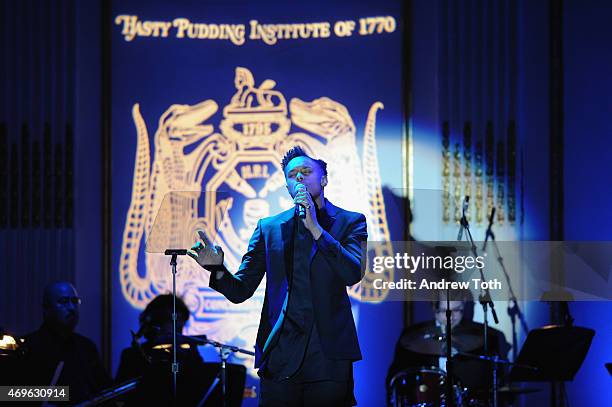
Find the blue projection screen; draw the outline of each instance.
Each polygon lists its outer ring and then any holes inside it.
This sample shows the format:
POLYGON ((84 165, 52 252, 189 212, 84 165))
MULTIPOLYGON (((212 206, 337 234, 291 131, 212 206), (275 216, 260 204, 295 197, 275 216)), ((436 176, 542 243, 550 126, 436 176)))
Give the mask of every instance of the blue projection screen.
MULTIPOLYGON (((382 187, 405 188, 405 149, 403 103, 403 32, 401 1, 353 2, 208 2, 114 1, 112 9, 112 185, 113 275, 112 328, 113 370, 117 368, 121 349, 130 345, 130 329, 137 330, 139 313, 154 296, 172 291, 169 258, 146 246, 153 228, 182 237, 175 244, 195 243, 197 230, 204 230, 210 240, 224 247, 227 268, 235 272, 258 220, 293 206, 279 165, 283 154, 294 145, 301 145, 310 153, 329 162, 329 182, 325 196, 340 207, 366 214, 370 241, 390 241, 404 215, 386 205, 382 187), (171 203, 159 213, 166 195, 178 191, 189 191, 171 203), (180 216, 181 222, 172 222, 172 216, 180 216), (171 217, 156 224, 162 215, 171 217)), ((216 340, 253 350, 266 279, 249 301, 236 306, 208 287, 209 274, 188 258, 178 258, 177 291, 192 312, 185 334, 205 334, 216 340)), ((361 295, 380 295, 365 282, 349 289, 358 325, 376 323, 358 319, 360 307, 377 307, 360 304, 361 295)), ((248 386, 258 385, 252 358, 235 357, 231 361, 249 367, 248 386)))

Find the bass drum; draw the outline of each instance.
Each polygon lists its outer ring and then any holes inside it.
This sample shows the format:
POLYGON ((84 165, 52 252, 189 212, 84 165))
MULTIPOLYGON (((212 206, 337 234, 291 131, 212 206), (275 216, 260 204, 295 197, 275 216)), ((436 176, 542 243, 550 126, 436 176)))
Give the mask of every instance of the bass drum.
MULTIPOLYGON (((443 370, 433 367, 406 368, 394 375, 389 384, 390 394, 390 406, 395 407, 442 407, 446 406, 445 397, 446 374, 443 370)), ((464 397, 465 391, 456 383, 453 388, 454 405, 458 407, 465 406, 464 401, 464 397)))

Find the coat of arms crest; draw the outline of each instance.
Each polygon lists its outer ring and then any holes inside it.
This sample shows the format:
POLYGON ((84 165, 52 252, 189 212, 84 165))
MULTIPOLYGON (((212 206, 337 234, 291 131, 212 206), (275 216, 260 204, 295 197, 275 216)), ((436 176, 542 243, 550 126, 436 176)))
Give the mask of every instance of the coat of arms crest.
MULTIPOLYGON (((197 230, 204 230, 215 242, 223 247, 228 268, 235 271, 258 219, 292 207, 292 201, 286 192, 284 176, 280 166, 282 154, 294 145, 300 145, 309 153, 328 162, 330 184, 326 189, 326 197, 340 207, 364 213, 368 221, 369 240, 390 242, 376 151, 375 124, 377 111, 384 106, 378 101, 370 107, 364 132, 362 160, 358 155, 355 125, 346 107, 330 98, 323 97, 307 102, 293 97, 288 104, 283 94, 275 89, 276 83, 269 79, 257 86, 249 69, 237 67, 234 84, 237 90, 226 107, 218 131, 206 121, 218 111, 218 104, 212 100, 206 100, 194 105, 171 105, 161 116, 153 141, 153 155, 151 155, 149 135, 138 104, 133 105, 132 115, 137 131, 137 145, 131 201, 124 229, 119 269, 122 292, 128 303, 141 309, 157 294, 171 291, 171 277, 166 256, 154 253, 143 253, 142 244, 149 234, 164 197, 169 191, 191 191, 192 202, 176 202, 185 210, 191 234, 195 237, 197 230), (145 255, 145 269, 138 270, 138 257, 145 255)), ((191 259, 178 259, 177 290, 195 316, 189 328, 191 333, 205 333, 223 341, 243 342, 247 346, 253 345, 263 298, 263 287, 259 288, 252 299, 238 306, 229 304, 220 294, 208 289, 208 275, 191 259)), ((375 289, 365 278, 361 283, 348 289, 351 296, 358 299, 383 300, 385 292, 375 289)), ((173 222, 169 222, 163 227, 171 234, 173 222)), ((392 280, 393 276, 388 274, 381 277, 392 280)))

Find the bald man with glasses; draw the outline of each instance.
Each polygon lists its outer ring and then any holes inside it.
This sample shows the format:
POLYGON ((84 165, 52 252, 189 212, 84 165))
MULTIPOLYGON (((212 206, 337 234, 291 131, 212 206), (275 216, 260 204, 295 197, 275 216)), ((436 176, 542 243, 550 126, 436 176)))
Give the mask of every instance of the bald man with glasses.
POLYGON ((25 344, 26 350, 25 359, 20 372, 21 378, 21 385, 58 386, 70 386, 70 402, 77 402, 87 400, 106 387, 112 385, 110 377, 103 368, 96 345, 90 339, 74 332, 79 320, 82 300, 71 282, 59 281, 47 285, 44 290, 42 303, 43 323, 38 330, 25 336, 25 344))

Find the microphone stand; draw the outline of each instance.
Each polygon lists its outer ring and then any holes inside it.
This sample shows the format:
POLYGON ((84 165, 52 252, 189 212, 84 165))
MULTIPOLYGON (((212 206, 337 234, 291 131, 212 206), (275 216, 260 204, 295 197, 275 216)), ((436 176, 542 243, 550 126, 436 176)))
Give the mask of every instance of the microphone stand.
POLYGON ((192 336, 191 339, 202 345, 208 344, 213 346, 219 348, 219 353, 221 360, 220 379, 216 377, 211 385, 198 405, 200 407, 207 401, 215 387, 216 387, 220 380, 221 386, 222 407, 227 406, 226 381, 227 379, 226 372, 226 368, 227 360, 232 353, 241 353, 252 356, 256 356, 254 352, 243 349, 236 346, 224 344, 213 340, 208 339, 205 335, 200 336, 192 336))
MULTIPOLYGON (((498 317, 491 297, 489 288, 488 287, 483 290, 481 287, 481 293, 479 296, 479 301, 483 309, 484 322, 483 326, 484 338, 484 351, 487 356, 489 352, 488 347, 488 308, 490 307, 495 324, 499 323, 498 317)), ((475 258, 478 257, 477 248, 475 244, 469 227, 469 223, 465 214, 466 205, 465 204, 460 224, 463 230, 464 228, 471 246, 472 252, 475 258)), ((497 392, 497 363, 494 359, 493 364, 493 407, 498 407, 497 392)), ((481 280, 483 283, 485 281, 483 269, 479 268, 481 280)), ((466 195, 466 203, 469 202, 469 197, 466 195)))
POLYGON ((176 306, 176 277, 177 255, 187 255, 187 249, 166 249, 164 254, 171 257, 170 263, 172 271, 172 285, 173 307, 172 316, 173 326, 172 330, 173 342, 172 380, 172 384, 173 404, 176 405, 177 401, 177 376, 179 369, 179 365, 177 359, 177 340, 176 323, 177 319, 176 306))
POLYGON ((493 207, 490 215, 488 227, 486 231, 485 240, 483 246, 483 252, 486 252, 487 243, 490 237, 496 252, 497 260, 503 272, 509 288, 510 297, 510 301, 507 312, 511 319, 512 329, 513 360, 517 359, 518 344, 516 328, 516 317, 518 316, 521 323, 521 326, 525 332, 529 331, 528 326, 525 320, 524 316, 519 307, 517 299, 511 284, 509 275, 505 266, 504 260, 501 254, 501 252, 495 238, 492 228, 496 208, 493 207))
POLYGON ((452 311, 450 307, 450 285, 447 288, 447 299, 446 297, 447 306, 445 316, 446 314, 446 359, 446 373, 447 371, 446 387, 445 391, 446 395, 446 406, 453 407, 455 403, 453 395, 453 378, 452 345, 452 326, 451 321, 452 315, 452 311))
MULTIPOLYGON (((447 294, 446 296, 447 308, 445 313, 446 317, 446 333, 445 331, 446 339, 446 370, 447 376, 445 393, 446 405, 452 407, 455 403, 453 395, 453 373, 452 350, 452 325, 451 320, 452 316, 452 312, 450 308, 450 286, 447 286, 447 294)), ((465 213, 469 203, 469 196, 466 196, 463 204, 461 221, 457 239, 458 241, 462 240, 464 227, 469 232, 469 227, 465 213)))

